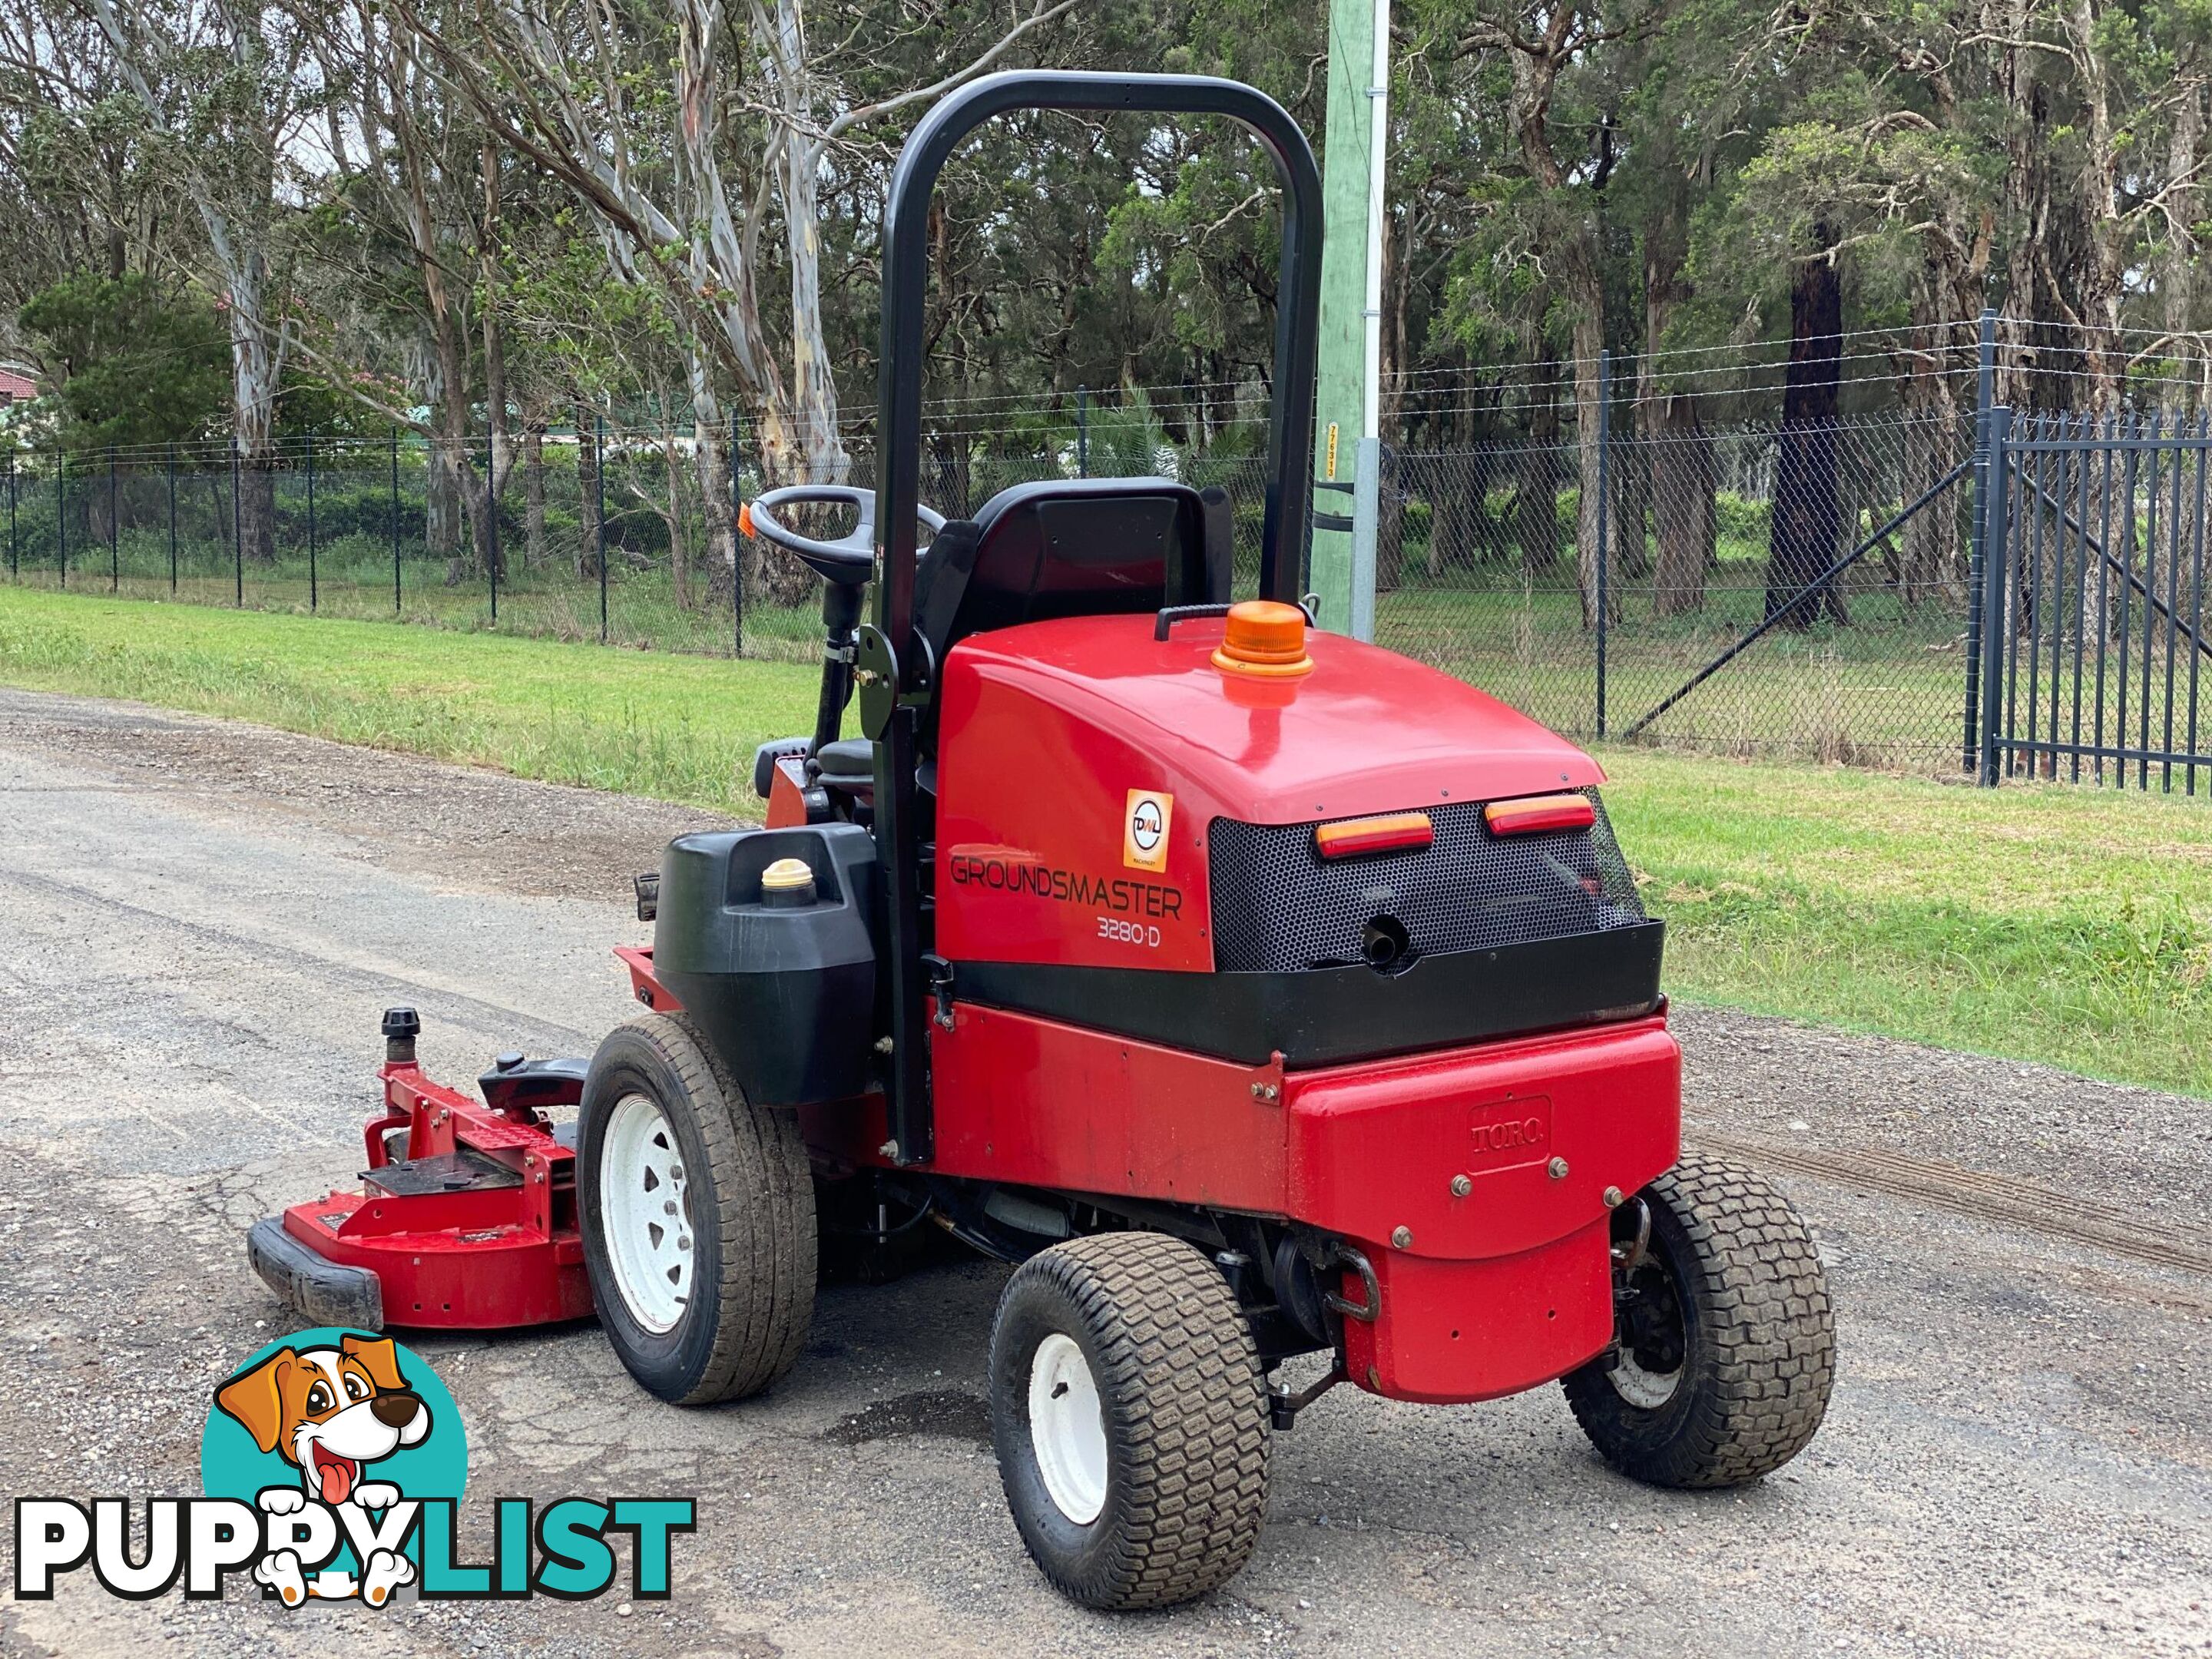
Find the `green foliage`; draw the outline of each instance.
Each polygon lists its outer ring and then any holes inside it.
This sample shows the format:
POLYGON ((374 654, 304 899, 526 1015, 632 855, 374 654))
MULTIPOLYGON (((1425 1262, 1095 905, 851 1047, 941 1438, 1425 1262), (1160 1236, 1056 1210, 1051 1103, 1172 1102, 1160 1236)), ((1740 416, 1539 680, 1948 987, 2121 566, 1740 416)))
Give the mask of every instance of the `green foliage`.
POLYGON ((228 406, 230 371, 228 341, 216 312, 191 295, 168 292, 143 275, 104 277, 79 271, 47 287, 23 305, 17 319, 58 380, 64 440, 78 449, 161 444, 197 440, 216 426, 228 406))

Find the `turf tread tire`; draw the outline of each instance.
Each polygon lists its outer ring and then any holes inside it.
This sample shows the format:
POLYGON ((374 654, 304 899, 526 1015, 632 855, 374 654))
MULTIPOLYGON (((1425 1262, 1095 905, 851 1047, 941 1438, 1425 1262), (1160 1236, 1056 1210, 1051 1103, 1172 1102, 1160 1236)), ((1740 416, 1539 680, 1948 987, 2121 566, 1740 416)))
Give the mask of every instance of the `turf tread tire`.
POLYGON ((1104 1610, 1158 1607, 1186 1602, 1219 1587, 1243 1567, 1257 1544, 1267 1507, 1271 1425, 1261 1370, 1249 1327, 1219 1269, 1193 1245, 1162 1234, 1137 1231, 1097 1235, 1062 1243, 1029 1260, 1007 1284, 994 1327, 990 1370, 994 1435, 1009 1504, 1024 1542, 1048 1580, 1071 1599, 1104 1610), (1036 1343, 1055 1328, 1076 1339, 1093 1371, 1105 1420, 1109 1470, 1104 1510, 1090 1526, 1078 1528, 1056 1511, 1038 1476, 1027 1414, 1029 1370, 1036 1343))
POLYGON ((1688 1152, 1641 1194, 1651 1208, 1653 1246, 1676 1261, 1689 1344, 1676 1395, 1657 1408, 1638 1408, 1623 1398, 1601 1361, 1583 1367, 1562 1379, 1571 1411, 1600 1453, 1620 1471, 1650 1485, 1681 1489, 1724 1488, 1748 1484, 1783 1467, 1814 1437, 1824 1418, 1834 1377, 1833 1312, 1816 1243, 1797 1212, 1765 1179, 1738 1164, 1688 1152))
POLYGON ((620 1356, 642 1386, 676 1404, 694 1406, 744 1397, 764 1389, 791 1368, 805 1345, 811 1320, 816 1278, 816 1231, 810 1164, 794 1115, 752 1105, 688 1018, 654 1013, 629 1020, 603 1042, 587 1077, 577 1164, 586 1257, 603 1318, 620 1356), (613 1323, 605 1304, 616 1295, 595 1212, 599 1174, 594 1115, 603 1119, 625 1090, 622 1078, 650 1082, 656 1069, 675 1082, 684 1101, 659 1100, 665 1115, 685 1113, 702 1148, 713 1201, 704 1206, 696 1174, 691 1182, 695 1301, 703 1292, 709 1219, 715 1263, 712 1322, 706 1340, 684 1339, 697 1306, 678 1325, 676 1344, 643 1341, 613 1323))

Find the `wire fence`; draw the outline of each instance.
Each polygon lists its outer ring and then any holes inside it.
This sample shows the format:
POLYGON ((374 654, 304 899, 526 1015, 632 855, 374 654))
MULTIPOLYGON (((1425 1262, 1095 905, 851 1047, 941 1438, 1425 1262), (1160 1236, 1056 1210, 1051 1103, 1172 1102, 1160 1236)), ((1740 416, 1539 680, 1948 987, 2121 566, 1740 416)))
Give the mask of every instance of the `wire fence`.
MULTIPOLYGON (((1924 350, 1907 334, 1846 351, 1832 416, 1785 419, 1784 357, 1653 356, 1612 366, 1589 431, 1577 424, 1572 365, 1480 382, 1436 374, 1402 400, 1409 442, 1382 455, 1373 524, 1374 638, 1460 676, 1568 735, 1735 755, 1803 758, 1951 775, 1976 769, 1984 437, 2002 387, 2047 401, 2045 387, 1987 331, 1978 349, 1948 337, 1924 350)), ((404 434, 294 437, 249 466, 225 443, 103 452, 16 447, 7 459, 5 574, 20 585, 812 663, 819 659, 818 594, 797 562, 732 534, 736 506, 765 483, 741 432, 647 424, 444 444, 404 434)), ((922 499, 949 516, 971 516, 1000 489, 1039 478, 1164 474, 1227 490, 1235 511, 1239 592, 1254 588, 1264 508, 1259 446, 1266 388, 1245 383, 1054 399, 944 399, 928 408, 922 499)), ((2202 549, 2169 549, 2162 580, 2201 583, 2202 549)), ((870 434, 854 432, 847 483, 873 481, 870 434)), ((2128 395, 2154 408, 2166 389, 2153 374, 2128 395)))

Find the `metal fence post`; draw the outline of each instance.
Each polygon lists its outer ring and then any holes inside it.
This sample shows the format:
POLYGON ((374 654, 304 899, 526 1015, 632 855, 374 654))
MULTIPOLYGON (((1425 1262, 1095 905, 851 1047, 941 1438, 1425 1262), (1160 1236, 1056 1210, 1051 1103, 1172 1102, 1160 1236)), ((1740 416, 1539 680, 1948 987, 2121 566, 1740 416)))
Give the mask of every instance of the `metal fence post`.
POLYGON ((2010 575, 2008 553, 2008 463, 2006 453, 2013 411, 2002 405, 1993 405, 1989 412, 1989 496, 1984 528, 1984 559, 1981 689, 1982 701, 1978 781, 1984 787, 1995 787, 1999 781, 1998 758, 2000 741, 1998 711, 2001 705, 2000 677, 2010 575))
POLYGON ((9 570, 11 581, 20 580, 20 557, 18 535, 17 495, 17 464, 16 453, 11 446, 9 455, 8 477, 9 524, 9 570))
POLYGON ((606 464, 605 416, 595 416, 593 441, 595 462, 594 480, 598 511, 595 515, 599 585, 600 635, 602 645, 607 642, 609 633, 609 587, 606 542, 605 475, 606 464))
POLYGON ((392 429, 389 442, 391 513, 390 526, 395 615, 402 611, 402 577, 400 532, 401 506, 399 479, 399 440, 396 426, 392 429))
POLYGON ((111 593, 119 592, 119 507, 117 451, 114 446, 108 446, 111 566, 111 593))
POLYGON ((1607 647, 1610 573, 1609 460, 1611 368, 1609 351, 1601 349, 1598 366, 1597 444, 1595 579, 1596 616, 1595 654, 1595 733, 1601 739, 1607 735, 1607 647))
POLYGON ((58 572, 59 586, 65 590, 67 581, 65 453, 58 450, 56 455, 57 463, 56 479, 58 572))
POLYGON ((743 560, 735 528, 736 519, 742 507, 740 483, 738 475, 739 415, 733 408, 730 418, 729 467, 731 480, 731 501, 733 525, 732 551, 733 656, 742 657, 744 650, 742 577, 743 560))
POLYGON ((171 586, 173 599, 177 595, 179 586, 179 553, 176 484, 176 445, 173 442, 168 447, 167 460, 167 477, 168 504, 168 531, 171 586))
POLYGON ((1974 483, 1971 511, 1966 648, 1966 682, 1961 767, 1964 771, 1975 772, 1979 764, 1982 703, 1982 650, 1983 593, 1987 566, 1987 511, 1991 481, 1990 472, 1990 418, 1993 406, 1996 312, 1985 307, 1980 316, 1974 442, 1974 483))
POLYGON ((234 574, 234 605, 242 608, 243 599, 242 517, 240 502, 241 461, 239 442, 234 437, 231 446, 232 507, 234 574))
POLYGON ((496 468, 495 431, 488 431, 486 443, 487 463, 486 486, 486 554, 489 588, 490 621, 495 626, 498 617, 500 547, 496 468))
POLYGON ((1088 410, 1087 389, 1079 384, 1075 392, 1079 477, 1089 477, 1087 418, 1088 410))
POLYGON ((305 459, 311 615, 319 609, 319 580, 317 534, 315 504, 315 462, 314 434, 311 429, 305 437, 305 459))

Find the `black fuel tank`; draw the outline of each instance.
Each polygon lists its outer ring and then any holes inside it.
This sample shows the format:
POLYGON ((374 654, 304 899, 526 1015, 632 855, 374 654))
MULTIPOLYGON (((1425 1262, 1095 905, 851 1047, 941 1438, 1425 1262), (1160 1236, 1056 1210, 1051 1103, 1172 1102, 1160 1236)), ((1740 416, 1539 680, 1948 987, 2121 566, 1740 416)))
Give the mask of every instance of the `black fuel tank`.
POLYGON ((867 830, 847 823, 771 830, 702 833, 678 838, 663 854, 655 930, 654 972, 680 999, 752 1103, 783 1106, 849 1097, 869 1088, 872 1046, 878 1028, 876 962, 878 906, 874 843, 867 830), (812 902, 770 904, 763 898, 763 873, 784 858, 803 860, 814 877, 812 902))

